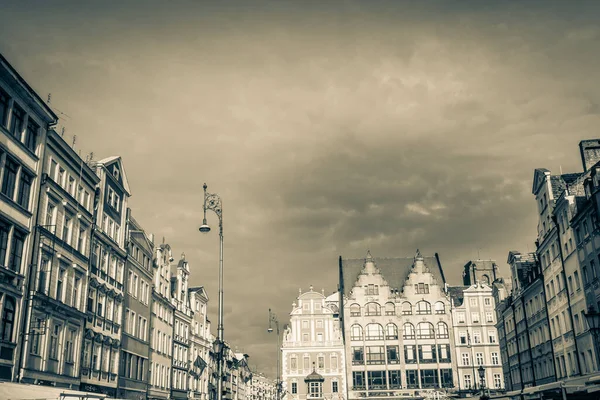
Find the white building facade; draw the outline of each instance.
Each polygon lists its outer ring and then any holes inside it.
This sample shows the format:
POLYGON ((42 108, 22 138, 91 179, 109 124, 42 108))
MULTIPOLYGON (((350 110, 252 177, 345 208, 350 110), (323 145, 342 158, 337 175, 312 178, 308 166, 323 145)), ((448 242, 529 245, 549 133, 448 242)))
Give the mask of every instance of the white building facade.
POLYGON ((283 332, 282 355, 282 380, 283 392, 287 392, 286 399, 301 400, 309 398, 347 399, 346 388, 346 377, 344 347, 339 322, 335 316, 338 310, 332 310, 332 302, 327 299, 323 293, 313 291, 312 286, 308 292, 300 293, 290 314, 290 324, 283 332), (316 373, 322 377, 322 382, 304 382, 311 373, 316 373))

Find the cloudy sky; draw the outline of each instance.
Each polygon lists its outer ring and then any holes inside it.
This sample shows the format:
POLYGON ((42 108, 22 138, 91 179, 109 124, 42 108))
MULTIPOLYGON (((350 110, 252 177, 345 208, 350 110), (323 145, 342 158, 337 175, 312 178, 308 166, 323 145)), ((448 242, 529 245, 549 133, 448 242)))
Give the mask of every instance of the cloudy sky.
POLYGON ((418 247, 426 255, 439 252, 449 283, 459 283, 464 262, 479 256, 497 260, 505 272, 508 250, 533 251, 536 226, 535 203, 530 192, 534 167, 566 172, 581 170, 577 145, 580 139, 600 137, 600 44, 599 7, 592 2, 506 2, 312 1, 232 2, 168 1, 86 2, 82 1, 2 1, 0 51, 43 98, 52 92, 52 106, 60 111, 67 141, 77 134, 76 147, 84 156, 93 151, 96 159, 121 154, 133 193, 130 203, 137 220, 191 261, 193 284, 206 286, 211 297, 212 320, 216 329, 218 235, 200 235, 203 181, 223 198, 225 231, 225 337, 240 350, 250 354, 252 367, 273 375, 275 370, 275 337, 266 333, 270 306, 285 323, 299 287, 336 290, 337 257, 363 257, 369 248, 374 256, 412 256, 418 247))

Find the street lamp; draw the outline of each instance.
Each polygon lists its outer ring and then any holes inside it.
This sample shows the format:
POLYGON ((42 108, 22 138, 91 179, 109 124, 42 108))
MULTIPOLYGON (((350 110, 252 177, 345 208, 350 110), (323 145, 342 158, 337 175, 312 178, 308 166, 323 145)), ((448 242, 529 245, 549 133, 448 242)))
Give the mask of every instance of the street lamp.
POLYGON ((477 371, 479 371, 478 372, 480 379, 480 388, 482 392, 482 397, 485 396, 485 385, 484 381, 485 377, 485 368, 482 366, 484 365, 480 365, 477 371))
POLYGON ((273 323, 276 328, 277 339, 276 344, 277 342, 277 367, 276 388, 276 400, 280 400, 281 385, 280 378, 280 353, 279 355, 280 348, 280 344, 279 340, 280 338, 280 334, 279 323, 276 315, 269 307, 269 327, 267 330, 268 334, 273 332, 273 323))
POLYGON ((204 198, 203 209, 204 215, 202 224, 198 230, 203 233, 208 233, 211 229, 206 220, 206 211, 211 210, 219 217, 219 235, 220 241, 219 264, 219 286, 218 309, 218 332, 217 343, 215 350, 219 349, 218 356, 217 370, 218 375, 217 390, 217 400, 221 400, 223 395, 222 391, 223 381, 223 359, 222 354, 224 342, 223 313, 223 228, 222 201, 220 197, 216 194, 207 193, 207 186, 205 182, 203 186, 204 192, 204 198))
POLYGON ((599 345, 600 323, 600 314, 592 304, 588 309, 587 313, 584 313, 591 333, 593 338, 594 345, 594 349, 596 353, 596 358, 598 365, 600 371, 600 352, 598 347, 599 345))

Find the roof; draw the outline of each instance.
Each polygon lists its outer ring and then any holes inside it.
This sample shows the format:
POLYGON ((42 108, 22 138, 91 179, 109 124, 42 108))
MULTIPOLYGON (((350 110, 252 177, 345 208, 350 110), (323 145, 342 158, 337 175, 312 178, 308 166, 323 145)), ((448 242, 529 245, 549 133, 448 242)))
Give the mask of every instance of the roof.
POLYGON ((463 302, 464 298, 464 290, 465 290, 470 287, 468 286, 449 286, 447 289, 450 297, 455 307, 456 306, 461 306, 463 302))
POLYGON ((324 382, 324 377, 316 372, 313 367, 313 372, 308 375, 304 380, 306 382, 324 382))
MULTIPOLYGON (((398 258, 385 258, 371 257, 375 265, 389 285, 391 289, 403 290, 402 289, 411 271, 415 259, 414 257, 398 258)), ((346 259, 340 258, 340 286, 343 290, 344 297, 349 295, 364 267, 367 258, 361 259, 346 259)), ((427 270, 432 273, 439 286, 443 288, 446 282, 440 262, 437 254, 434 256, 422 257, 427 270)))

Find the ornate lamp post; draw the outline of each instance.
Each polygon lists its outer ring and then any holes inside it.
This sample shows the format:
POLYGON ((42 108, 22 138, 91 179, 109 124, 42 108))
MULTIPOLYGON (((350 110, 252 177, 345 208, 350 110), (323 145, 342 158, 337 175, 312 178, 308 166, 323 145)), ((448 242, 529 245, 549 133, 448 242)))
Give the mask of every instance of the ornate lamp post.
POLYGON ((204 202, 203 206, 204 216, 202 224, 198 230, 203 233, 208 233, 211 229, 206 220, 206 210, 212 210, 219 217, 219 233, 220 241, 219 264, 219 286, 218 309, 218 333, 217 344, 215 344, 215 351, 218 350, 217 357, 217 371, 218 376, 217 387, 217 400, 221 400, 223 395, 222 391, 223 387, 223 351, 224 339, 223 316, 223 229, 222 204, 221 198, 216 194, 207 193, 207 186, 205 182, 203 186, 204 192, 204 202))
POLYGON ((482 394, 482 398, 485 397, 485 369, 481 364, 477 370, 480 378, 480 387, 482 394))
POLYGON ((588 309, 587 313, 584 313, 591 333, 592 335, 598 368, 600 371, 600 353, 599 349, 600 321, 600 314, 592 304, 588 309))
POLYGON ((277 342, 277 367, 276 388, 276 400, 280 400, 281 387, 280 376, 280 343, 279 338, 280 340, 280 334, 279 323, 277 317, 275 313, 274 314, 270 308, 269 311, 269 327, 267 330, 268 333, 272 333, 273 329, 272 325, 274 324, 276 328, 277 339, 276 344, 277 342))

